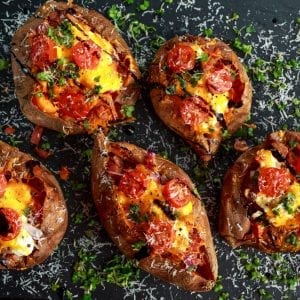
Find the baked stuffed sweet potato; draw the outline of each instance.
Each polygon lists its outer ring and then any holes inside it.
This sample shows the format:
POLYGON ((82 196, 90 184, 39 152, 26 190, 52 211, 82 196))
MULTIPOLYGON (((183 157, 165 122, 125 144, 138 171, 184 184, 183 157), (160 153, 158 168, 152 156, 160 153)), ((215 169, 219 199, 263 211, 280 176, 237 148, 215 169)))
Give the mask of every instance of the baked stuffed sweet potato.
POLYGON ((63 195, 59 185, 55 178, 48 170, 32 157, 5 143, 0 140, 0 269, 25 269, 41 263, 48 257, 61 241, 66 230, 68 221, 67 211, 63 195))
POLYGON ((206 213, 193 184, 185 172, 169 161, 159 156, 131 144, 120 142, 109 142, 100 135, 95 140, 92 162, 92 194, 102 223, 113 241, 127 257, 136 259, 139 267, 159 278, 185 289, 192 291, 206 291, 212 289, 217 277, 217 261, 215 253, 209 224, 206 213))
POLYGON ((279 131, 269 135, 265 142, 243 153, 228 171, 224 179, 221 200, 221 207, 219 219, 219 231, 231 246, 247 245, 256 247, 266 252, 287 251, 296 252, 300 251, 300 132, 279 131))
POLYGON ((216 152, 222 140, 222 134, 225 129, 231 134, 237 130, 246 119, 250 111, 252 99, 252 91, 251 84, 244 68, 237 56, 228 45, 216 39, 210 39, 197 36, 186 35, 188 36, 175 37, 168 41, 159 49, 149 70, 149 82, 151 86, 150 95, 155 111, 165 124, 181 136, 184 140, 188 142, 203 161, 209 161, 216 152))
POLYGON ((100 127, 104 129, 114 123, 130 121, 133 119, 131 113, 139 94, 139 88, 137 81, 140 77, 140 71, 127 45, 112 23, 99 13, 93 10, 89 10, 71 3, 48 1, 38 9, 34 16, 18 29, 12 40, 12 66, 17 97, 18 97, 21 109, 26 117, 35 124, 68 134, 89 133, 100 127))

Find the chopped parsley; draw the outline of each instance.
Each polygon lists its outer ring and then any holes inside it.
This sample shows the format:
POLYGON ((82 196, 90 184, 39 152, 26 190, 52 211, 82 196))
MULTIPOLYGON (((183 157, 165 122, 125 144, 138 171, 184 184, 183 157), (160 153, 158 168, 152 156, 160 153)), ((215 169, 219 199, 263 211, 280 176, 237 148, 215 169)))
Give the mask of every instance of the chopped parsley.
POLYGON ((142 0, 144 1, 140 4, 139 4, 138 8, 142 11, 143 11, 147 10, 150 6, 150 1, 146 0, 142 0))
POLYGON ((142 246, 143 248, 146 244, 146 242, 144 241, 138 241, 136 242, 131 246, 134 251, 138 251, 142 249, 142 246))
POLYGON ((150 43, 150 48, 151 46, 152 51, 156 51, 165 41, 165 38, 161 36, 157 35, 154 39, 152 39, 150 43))
POLYGON ((176 86, 174 85, 170 85, 166 87, 165 91, 167 95, 174 95, 176 92, 176 86))
POLYGON ((5 59, 1 58, 0 59, 0 71, 2 71, 8 69, 9 65, 9 61, 5 59))
POLYGON ((141 223, 148 220, 148 216, 146 214, 144 215, 141 214, 140 210, 140 206, 137 204, 131 204, 129 210, 129 217, 131 220, 140 224, 141 223))
POLYGON ((234 47, 239 50, 246 55, 248 55, 252 53, 252 45, 244 43, 243 43, 239 37, 237 37, 234 39, 233 46, 234 47))
POLYGON ((282 201, 284 209, 289 213, 287 214, 293 214, 294 212, 293 205, 296 198, 296 196, 292 193, 288 193, 284 196, 283 196, 281 201, 282 201))
POLYGON ((58 44, 64 46, 66 46, 68 48, 72 47, 72 46, 74 42, 74 36, 71 29, 72 25, 69 20, 63 20, 58 26, 57 28, 50 27, 49 26, 47 35, 58 44))
POLYGON ((211 28, 205 28, 203 31, 204 36, 209 37, 207 38, 212 37, 213 33, 213 29, 211 28))
POLYGON ((99 85, 95 85, 94 90, 94 94, 96 94, 96 95, 100 94, 102 87, 99 85))
POLYGON ((192 74, 189 80, 190 84, 191 82, 192 87, 196 87, 203 73, 199 72, 196 72, 192 74))
POLYGON ((206 62, 208 60, 209 56, 207 53, 204 52, 200 54, 197 58, 197 60, 198 60, 202 62, 206 62))
POLYGON ((135 109, 134 105, 122 105, 121 112, 125 117, 129 118, 133 117, 133 113, 135 109))
POLYGON ((295 233, 291 233, 286 239, 286 242, 294 246, 297 246, 298 244, 299 239, 298 238, 296 234, 295 233))

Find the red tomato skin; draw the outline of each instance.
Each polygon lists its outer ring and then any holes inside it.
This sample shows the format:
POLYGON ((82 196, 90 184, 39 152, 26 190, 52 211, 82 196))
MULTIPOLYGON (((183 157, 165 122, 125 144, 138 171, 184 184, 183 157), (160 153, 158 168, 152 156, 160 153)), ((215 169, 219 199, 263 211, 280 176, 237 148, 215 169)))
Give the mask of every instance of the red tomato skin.
POLYGON ((185 125, 194 126, 195 126, 201 123, 207 119, 208 115, 208 113, 202 110, 201 107, 192 101, 188 100, 182 100, 179 108, 179 112, 182 119, 185 125))
POLYGON ((171 247, 175 239, 175 232, 174 232, 172 224, 163 221, 157 220, 155 220, 148 224, 148 227, 145 233, 146 239, 148 244, 151 248, 154 253, 161 254, 171 247))
POLYGON ((43 132, 43 130, 44 128, 40 126, 36 125, 31 135, 30 142, 35 145, 39 145, 43 132))
POLYGON ((36 34, 30 38, 30 43, 31 49, 30 56, 33 67, 34 66, 40 69, 44 69, 48 67, 54 62, 57 60, 57 54, 56 45, 54 41, 49 38, 44 34, 36 34))
POLYGON ((191 193, 187 185, 177 178, 173 178, 165 184, 162 191, 163 195, 166 199, 166 200, 172 207, 179 208, 187 204, 188 202, 191 198, 191 193))
POLYGON ((72 48, 72 58, 73 60, 79 68, 84 69, 95 69, 97 66, 101 57, 101 48, 97 45, 91 40, 86 40, 76 43, 72 48))
POLYGON ((6 178, 4 174, 0 174, 0 196, 1 198, 4 194, 7 184, 8 183, 6 178))
POLYGON ((264 194, 271 197, 277 197, 281 195, 286 191, 289 186, 291 182, 291 178, 287 170, 283 169, 268 167, 264 167, 259 169, 258 183, 259 191, 264 194))
POLYGON ((210 92, 214 94, 219 94, 224 93, 230 90, 231 89, 233 84, 232 79, 230 73, 227 69, 223 68, 217 68, 217 69, 209 71, 206 80, 207 86, 210 92))
POLYGON ((8 241, 14 239, 19 234, 21 227, 21 223, 19 214, 13 209, 9 208, 5 208, 1 207, 0 210, 1 219, 4 217, 8 226, 8 232, 2 233, 0 233, 0 240, 4 241, 8 241))
POLYGON ((175 44, 173 48, 168 51, 167 56, 167 64, 171 71, 175 73, 179 73, 193 69, 195 65, 196 56, 195 52, 190 46, 183 44, 175 44))
POLYGON ((66 89, 58 98, 58 105, 60 112, 61 116, 69 117, 77 121, 80 120, 78 121, 85 119, 89 112, 89 108, 87 104, 85 102, 86 99, 84 95, 80 92, 73 92, 72 89, 66 89))
POLYGON ((265 232, 265 227, 262 225, 256 222, 252 222, 251 225, 252 232, 254 236, 258 239, 261 239, 263 236, 265 232))
POLYGON ((139 170, 135 169, 127 171, 126 171, 121 178, 118 186, 119 190, 123 192, 125 195, 130 197, 131 198, 137 198, 143 194, 146 189, 147 185, 147 178, 145 174, 139 170))

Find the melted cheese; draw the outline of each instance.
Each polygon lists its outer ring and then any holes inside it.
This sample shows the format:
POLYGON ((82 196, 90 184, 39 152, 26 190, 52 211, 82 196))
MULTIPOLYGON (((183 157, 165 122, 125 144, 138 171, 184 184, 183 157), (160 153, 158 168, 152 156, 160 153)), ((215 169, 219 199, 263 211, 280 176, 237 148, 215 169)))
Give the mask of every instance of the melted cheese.
POLYGON ((272 154, 273 153, 269 150, 261 149, 262 150, 258 150, 256 154, 256 160, 260 165, 260 167, 273 168, 280 168, 281 166, 281 165, 278 161, 272 154))
POLYGON ((177 210, 178 215, 181 216, 186 216, 190 214, 192 212, 193 206, 191 201, 189 201, 186 205, 178 209, 177 210))
POLYGON ((194 129, 197 131, 202 133, 203 134, 207 133, 211 133, 215 131, 216 130, 218 126, 218 122, 215 116, 211 116, 205 121, 207 122, 201 122, 201 123, 194 126, 194 129))
POLYGON ((175 234, 175 240, 172 245, 172 249, 173 248, 177 249, 183 252, 188 248, 189 244, 189 231, 185 223, 181 221, 177 220, 174 225, 175 234))
POLYGON ((103 93, 108 92, 112 92, 120 90, 122 86, 122 79, 117 71, 117 67, 110 56, 107 53, 103 52, 101 54, 101 58, 98 65, 96 69, 84 69, 80 70, 80 74, 79 81, 85 86, 91 89, 98 85, 101 87, 100 92, 103 93), (97 78, 97 81, 94 80, 97 78))
POLYGON ((29 205, 32 201, 31 193, 30 188, 29 186, 23 183, 17 183, 11 182, 13 183, 8 183, 3 196, 0 199, 0 208, 3 207, 12 208, 16 211, 21 215, 22 215, 24 211, 29 205))
POLYGON ((20 256, 27 256, 31 254, 34 248, 35 244, 33 239, 29 233, 23 228, 21 228, 20 232, 15 239, 8 241, 1 241, 0 246, 0 253, 2 249, 9 248, 13 254, 20 256))
MULTIPOLYGON (((101 87, 100 92, 103 93, 108 92, 112 92, 120 90, 122 86, 122 79, 117 69, 117 66, 112 57, 113 49, 112 45, 98 34, 88 31, 83 32, 79 30, 74 26, 70 27, 75 38, 75 44, 81 40, 92 39, 102 50, 98 66, 94 69, 81 69, 79 75, 81 76, 77 79, 81 84, 90 89, 93 89, 96 85, 101 87)), ((57 55, 58 59, 64 58, 68 60, 71 60, 72 53, 70 48, 68 48, 61 46, 57 46, 57 55)))
POLYGON ((31 254, 34 248, 34 243, 33 239, 27 230, 25 230, 24 225, 27 221, 27 218, 23 215, 25 210, 32 202, 31 192, 29 186, 23 183, 19 182, 9 182, 5 190, 4 195, 0 199, 0 207, 11 208, 15 210, 21 217, 22 226, 20 231, 16 238, 8 241, 1 241, 0 246, 0 250, 8 248, 14 254, 20 256, 27 256, 31 254))

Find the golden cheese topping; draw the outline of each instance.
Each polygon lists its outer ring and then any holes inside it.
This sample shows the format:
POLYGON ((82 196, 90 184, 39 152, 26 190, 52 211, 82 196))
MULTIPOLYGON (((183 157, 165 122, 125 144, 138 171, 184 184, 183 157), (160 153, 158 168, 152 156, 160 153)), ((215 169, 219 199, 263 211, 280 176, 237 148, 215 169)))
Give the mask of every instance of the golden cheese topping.
MULTIPOLYGON (((185 251, 188 247, 190 242, 189 237, 189 231, 184 221, 191 214, 193 210, 193 206, 192 201, 188 201, 185 205, 175 210, 174 211, 176 215, 176 220, 169 220, 167 215, 166 215, 161 207, 154 203, 154 200, 159 200, 163 202, 161 203, 166 203, 166 200, 163 194, 162 190, 163 186, 155 180, 149 180, 146 189, 143 193, 139 198, 140 200, 139 202, 144 209, 148 209, 149 215, 153 215, 162 221, 167 221, 172 223, 173 229, 175 234, 175 238, 171 248, 177 251, 185 251)), ((132 201, 130 198, 125 195, 122 191, 118 191, 117 196, 117 200, 120 205, 124 206, 132 201)))
MULTIPOLYGON (((300 185, 297 181, 293 181, 287 189, 284 194, 278 197, 274 197, 268 196, 261 192, 258 193, 256 197, 255 202, 263 209, 267 216, 270 223, 275 227, 284 226, 290 221, 295 218, 295 214, 300 207, 300 185)), ((273 156, 271 150, 262 149, 258 151, 257 150, 256 159, 259 163, 260 167, 267 168, 281 168, 282 164, 273 156)))
POLYGON ((21 223, 21 228, 19 233, 14 239, 7 241, 0 241, 0 254, 3 249, 9 249, 14 254, 20 256, 27 256, 31 254, 34 248, 35 243, 30 233, 26 230, 24 225, 28 222, 27 218, 24 214, 27 207, 31 205, 32 203, 31 191, 29 186, 21 182, 9 182, 6 187, 4 194, 0 199, 0 208, 11 208, 15 210, 20 215, 21 223))
MULTIPOLYGON (((117 70, 117 66, 112 57, 111 54, 113 54, 113 48, 111 44, 99 35, 95 33, 88 31, 83 32, 72 25, 71 30, 74 36, 75 40, 74 45, 80 41, 90 39, 98 46, 102 49, 100 59, 98 64, 95 69, 81 69, 79 73, 80 77, 79 77, 78 81, 86 87, 90 89, 94 88, 97 85, 101 86, 101 93, 117 91, 121 89, 122 85, 122 79, 120 75, 117 70)), ((71 60, 71 49, 63 46, 57 45, 57 55, 58 59, 66 59, 71 60)), ((84 25, 82 25, 82 30, 86 29, 84 25)))

